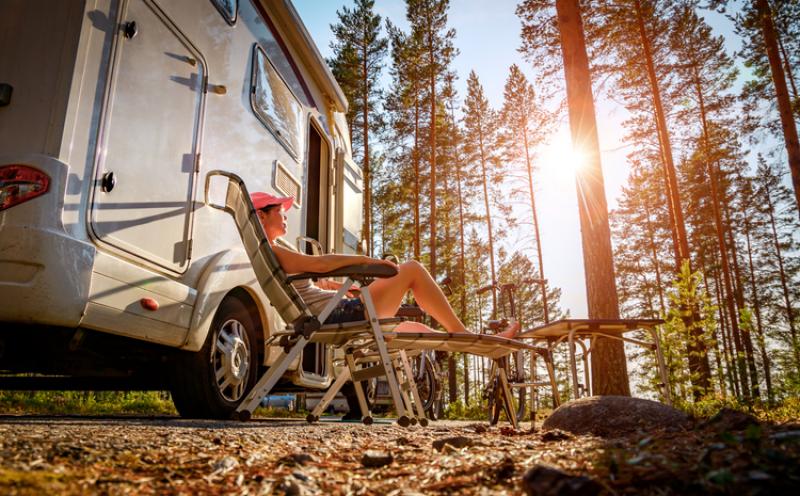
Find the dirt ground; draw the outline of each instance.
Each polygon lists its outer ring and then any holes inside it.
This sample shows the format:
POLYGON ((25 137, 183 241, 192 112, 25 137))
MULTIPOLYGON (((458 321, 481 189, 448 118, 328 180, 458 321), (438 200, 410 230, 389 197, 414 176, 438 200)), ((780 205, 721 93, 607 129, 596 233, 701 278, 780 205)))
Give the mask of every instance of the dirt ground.
POLYGON ((247 423, 181 420, 176 418, 101 418, 0 416, 0 494, 348 494, 393 495, 434 494, 695 494, 719 493, 754 494, 800 494, 800 426, 751 426, 739 431, 707 428, 639 434, 610 439, 551 432, 514 431, 506 427, 489 427, 487 423, 440 421, 425 427, 402 428, 385 419, 370 427, 331 419, 311 426, 300 420, 257 419, 247 423))

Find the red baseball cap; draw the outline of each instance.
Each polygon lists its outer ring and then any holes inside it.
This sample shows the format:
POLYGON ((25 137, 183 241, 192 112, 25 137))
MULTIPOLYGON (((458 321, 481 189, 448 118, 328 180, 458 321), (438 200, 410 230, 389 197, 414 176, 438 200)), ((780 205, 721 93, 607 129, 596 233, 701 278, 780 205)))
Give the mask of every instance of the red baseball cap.
POLYGON ((255 192, 250 194, 250 197, 255 209, 260 210, 272 205, 280 205, 284 211, 292 207, 294 201, 293 197, 279 197, 263 192, 255 192))

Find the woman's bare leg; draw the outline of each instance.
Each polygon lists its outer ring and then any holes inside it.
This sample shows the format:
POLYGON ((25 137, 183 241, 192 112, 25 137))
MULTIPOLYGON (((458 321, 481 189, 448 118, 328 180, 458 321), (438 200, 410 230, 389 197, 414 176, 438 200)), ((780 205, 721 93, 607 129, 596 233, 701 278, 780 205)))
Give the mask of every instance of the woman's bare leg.
MULTIPOLYGON (((386 318, 393 317, 397 312, 407 292, 411 290, 416 301, 423 310, 430 315, 449 332, 469 332, 464 325, 456 315, 444 294, 426 269, 418 261, 411 261, 400 264, 398 274, 390 278, 375 280, 369 287, 379 318, 386 318)), ((520 330, 520 323, 513 322, 504 330, 496 335, 512 339, 520 330)))
POLYGON ((375 280, 369 287, 379 318, 387 318, 395 315, 407 292, 411 290, 416 301, 423 310, 430 315, 449 332, 465 332, 466 328, 454 312, 444 294, 428 272, 419 262, 409 261, 400 265, 398 274, 390 278, 375 280))

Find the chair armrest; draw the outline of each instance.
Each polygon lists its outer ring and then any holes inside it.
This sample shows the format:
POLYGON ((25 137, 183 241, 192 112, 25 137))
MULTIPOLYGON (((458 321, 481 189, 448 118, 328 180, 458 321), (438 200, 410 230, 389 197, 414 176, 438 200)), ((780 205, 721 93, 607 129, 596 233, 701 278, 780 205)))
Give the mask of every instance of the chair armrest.
POLYGON ((397 275, 397 270, 389 265, 381 264, 355 264, 324 273, 314 273, 308 272, 290 275, 287 279, 290 283, 296 280, 336 277, 349 277, 356 280, 368 278, 387 278, 397 275))

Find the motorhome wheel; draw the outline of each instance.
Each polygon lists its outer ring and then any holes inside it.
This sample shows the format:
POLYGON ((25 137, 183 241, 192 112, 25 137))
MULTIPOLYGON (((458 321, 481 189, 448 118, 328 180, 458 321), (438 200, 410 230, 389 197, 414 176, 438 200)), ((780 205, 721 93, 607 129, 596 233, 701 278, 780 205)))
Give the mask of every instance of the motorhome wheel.
POLYGON ((199 352, 182 354, 174 374, 176 381, 172 392, 174 402, 181 416, 192 418, 228 418, 255 382, 258 364, 256 349, 256 326, 244 303, 234 296, 224 300, 217 311, 204 346, 199 352))

